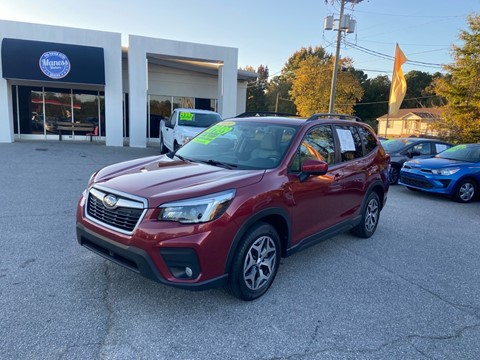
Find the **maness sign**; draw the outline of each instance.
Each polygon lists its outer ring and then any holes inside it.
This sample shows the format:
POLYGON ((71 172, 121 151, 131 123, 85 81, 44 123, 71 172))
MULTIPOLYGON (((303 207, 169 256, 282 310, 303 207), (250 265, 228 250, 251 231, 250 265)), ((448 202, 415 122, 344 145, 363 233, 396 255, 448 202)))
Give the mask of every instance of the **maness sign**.
POLYGON ((104 55, 103 48, 65 44, 13 39, 6 38, 1 42, 3 78, 10 79, 29 80, 47 82, 49 81, 101 85, 105 85, 105 74, 104 55))

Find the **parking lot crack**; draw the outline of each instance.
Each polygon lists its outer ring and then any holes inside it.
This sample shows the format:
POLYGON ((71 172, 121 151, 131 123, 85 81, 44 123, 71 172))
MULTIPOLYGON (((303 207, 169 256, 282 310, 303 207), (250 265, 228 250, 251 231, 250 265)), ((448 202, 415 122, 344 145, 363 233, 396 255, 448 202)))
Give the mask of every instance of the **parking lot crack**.
MULTIPOLYGON (((416 344, 417 340, 436 341, 443 341, 454 340, 462 337, 467 331, 480 329, 480 324, 474 324, 476 325, 465 326, 459 329, 450 335, 437 336, 433 336, 413 334, 402 337, 386 342, 375 347, 354 349, 346 347, 332 347, 320 349, 313 351, 309 347, 302 352, 290 354, 286 356, 277 356, 262 360, 300 360, 304 358, 310 359, 312 358, 324 358, 326 354, 333 355, 331 354, 342 355, 348 354, 354 358, 360 355, 367 356, 373 356, 381 352, 387 348, 400 345, 407 343, 420 355, 419 359, 434 359, 434 357, 430 356, 420 349, 420 345, 416 344)), ((317 324, 314 334, 315 334, 318 328, 317 324)))
POLYGON ((464 313, 471 315, 480 320, 479 308, 474 306, 456 303, 445 298, 424 286, 406 277, 379 263, 368 257, 358 253, 343 245, 335 242, 336 245, 349 252, 372 263, 377 266, 389 273, 418 288, 426 292, 432 296, 445 303, 459 310, 464 313))
POLYGON ((106 321, 106 329, 105 334, 100 344, 99 354, 98 358, 107 358, 107 350, 110 345, 109 343, 112 336, 113 328, 115 322, 115 318, 112 301, 111 300, 111 288, 112 280, 111 278, 109 262, 106 259, 103 263, 104 270, 103 272, 105 280, 105 284, 102 296, 102 300, 105 306, 107 312, 106 321))

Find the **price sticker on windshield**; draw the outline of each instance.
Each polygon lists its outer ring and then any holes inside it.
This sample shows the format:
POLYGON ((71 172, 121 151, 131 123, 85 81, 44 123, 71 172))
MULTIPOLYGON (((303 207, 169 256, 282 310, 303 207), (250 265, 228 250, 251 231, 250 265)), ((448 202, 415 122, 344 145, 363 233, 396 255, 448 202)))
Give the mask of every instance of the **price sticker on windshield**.
POLYGON ((180 112, 179 117, 180 115, 180 121, 193 121, 194 119, 194 114, 189 112, 180 112))
POLYGON ((198 136, 191 141, 205 145, 208 144, 217 138, 231 131, 232 131, 233 128, 229 126, 220 125, 216 125, 207 129, 198 136))

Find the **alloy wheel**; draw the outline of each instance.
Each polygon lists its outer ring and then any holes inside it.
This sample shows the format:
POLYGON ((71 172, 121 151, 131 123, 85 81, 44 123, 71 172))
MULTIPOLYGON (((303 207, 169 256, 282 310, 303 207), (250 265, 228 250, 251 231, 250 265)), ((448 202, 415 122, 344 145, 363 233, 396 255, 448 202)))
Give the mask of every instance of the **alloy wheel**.
POLYGON ((257 290, 263 287, 274 273, 275 265, 276 265, 277 251, 275 243, 271 237, 267 236, 261 236, 250 247, 245 257, 243 275, 246 286, 252 290, 257 290))
POLYGON ((464 202, 466 202, 470 201, 473 197, 475 193, 475 189, 473 184, 469 182, 464 182, 460 187, 458 191, 458 195, 460 199, 464 202))
POLYGON ((366 208, 365 221, 365 227, 368 232, 373 231, 377 225, 379 212, 379 206, 378 202, 376 198, 372 198, 374 199, 371 199, 366 208))

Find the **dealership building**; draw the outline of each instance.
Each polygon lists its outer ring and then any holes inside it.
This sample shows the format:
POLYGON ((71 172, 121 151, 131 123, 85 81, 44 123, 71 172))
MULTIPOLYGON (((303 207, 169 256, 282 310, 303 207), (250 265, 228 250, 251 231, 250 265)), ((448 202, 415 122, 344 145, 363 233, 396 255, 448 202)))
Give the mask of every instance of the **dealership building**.
POLYGON ((234 48, 129 35, 127 48, 121 48, 121 34, 109 32, 44 25, 0 20, 1 61, 0 68, 0 143, 8 143, 20 140, 89 140, 88 131, 74 126, 59 137, 58 123, 86 124, 91 125, 97 141, 103 142, 108 146, 122 146, 143 147, 158 143, 160 119, 169 117, 173 109, 180 107, 214 110, 220 113, 224 119, 245 112, 247 82, 256 78, 256 73, 238 70, 238 50, 234 48))

